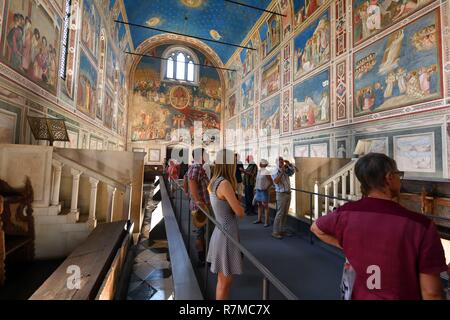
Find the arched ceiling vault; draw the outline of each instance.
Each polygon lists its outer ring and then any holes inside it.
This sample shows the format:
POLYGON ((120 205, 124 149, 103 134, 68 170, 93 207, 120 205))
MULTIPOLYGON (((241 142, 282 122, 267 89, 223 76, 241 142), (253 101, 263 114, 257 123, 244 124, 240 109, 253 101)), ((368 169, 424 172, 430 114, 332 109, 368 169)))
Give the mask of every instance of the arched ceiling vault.
MULTIPOLYGON (((236 44, 241 44, 251 29, 264 12, 241 6, 221 0, 122 0, 124 3, 128 22, 184 34, 236 44)), ((152 30, 130 26, 131 36, 135 47, 140 47, 149 38, 162 33, 152 30)), ((236 47, 211 42, 207 42, 208 46, 216 52, 222 62, 226 63, 236 50, 236 47)), ((239 2, 265 9, 270 4, 272 0, 239 0, 239 2)))

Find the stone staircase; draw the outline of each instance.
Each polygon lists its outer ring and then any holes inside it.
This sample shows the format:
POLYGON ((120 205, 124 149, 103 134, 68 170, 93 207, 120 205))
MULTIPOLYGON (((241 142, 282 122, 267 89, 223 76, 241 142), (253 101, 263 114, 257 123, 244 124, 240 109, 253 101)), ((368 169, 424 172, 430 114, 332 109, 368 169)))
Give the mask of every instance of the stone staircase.
POLYGON ((107 186, 107 212, 101 212, 102 222, 112 222, 116 220, 129 220, 130 216, 132 191, 131 182, 123 183, 108 177, 104 174, 78 162, 58 154, 52 147, 16 145, 0 145, 0 178, 13 185, 21 185, 26 176, 30 177, 35 195, 33 205, 33 213, 35 225, 35 258, 40 259, 58 258, 66 256, 77 246, 86 239, 99 222, 97 218, 100 214, 97 209, 97 199, 99 183, 107 186), (80 209, 80 180, 82 178, 89 181, 90 193, 82 199, 86 203, 81 203, 86 210, 80 209), (72 181, 71 186, 63 185, 62 180, 63 168, 70 173, 72 181), (59 198, 63 190, 70 198, 67 204, 59 198), (117 206, 116 195, 120 193, 121 205, 117 206), (120 212, 114 212, 117 207, 121 208, 120 212))

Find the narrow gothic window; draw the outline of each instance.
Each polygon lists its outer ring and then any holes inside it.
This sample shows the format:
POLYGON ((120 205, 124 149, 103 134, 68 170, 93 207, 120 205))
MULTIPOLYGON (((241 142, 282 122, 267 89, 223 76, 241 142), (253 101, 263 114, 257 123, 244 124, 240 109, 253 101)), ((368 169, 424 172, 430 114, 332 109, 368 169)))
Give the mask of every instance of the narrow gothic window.
POLYGON ((189 83, 194 85, 198 85, 199 74, 198 59, 192 50, 182 47, 178 47, 174 46, 169 48, 163 53, 162 70, 162 78, 161 80, 165 81, 189 83))
POLYGON ((173 79, 174 77, 174 62, 172 57, 170 57, 167 62, 167 75, 166 75, 168 79, 173 79))
POLYGON ((186 61, 185 56, 184 54, 180 52, 177 56, 176 73, 176 79, 179 80, 186 80, 186 71, 185 73, 186 65, 186 61))

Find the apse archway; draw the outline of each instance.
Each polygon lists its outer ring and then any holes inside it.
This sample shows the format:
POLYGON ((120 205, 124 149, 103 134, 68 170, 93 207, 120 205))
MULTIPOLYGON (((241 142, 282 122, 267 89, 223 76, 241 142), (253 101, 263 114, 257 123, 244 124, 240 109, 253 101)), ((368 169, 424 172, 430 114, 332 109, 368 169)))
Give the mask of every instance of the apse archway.
MULTIPOLYGON (((150 52, 154 49, 166 45, 172 45, 183 46, 194 49, 204 55, 204 56, 211 65, 215 67, 224 68, 223 62, 214 50, 203 42, 199 40, 183 36, 168 34, 160 34, 147 39, 137 47, 135 51, 136 55, 130 55, 128 62, 128 80, 130 92, 132 92, 135 82, 136 72, 141 62, 144 57, 142 55, 148 54, 150 52)), ((225 85, 225 75, 224 71, 220 69, 216 69, 219 80, 221 91, 219 96, 221 100, 220 103, 220 128, 224 128, 224 114, 223 112, 225 104, 225 94, 226 90, 225 85)), ((133 95, 129 95, 128 98, 129 99, 128 104, 129 108, 133 108, 133 95)), ((133 142, 133 138, 129 136, 131 132, 128 132, 128 140, 133 142)), ((130 123, 130 112, 128 112, 128 123, 130 123)), ((222 135, 222 141, 223 139, 223 133, 222 135)))

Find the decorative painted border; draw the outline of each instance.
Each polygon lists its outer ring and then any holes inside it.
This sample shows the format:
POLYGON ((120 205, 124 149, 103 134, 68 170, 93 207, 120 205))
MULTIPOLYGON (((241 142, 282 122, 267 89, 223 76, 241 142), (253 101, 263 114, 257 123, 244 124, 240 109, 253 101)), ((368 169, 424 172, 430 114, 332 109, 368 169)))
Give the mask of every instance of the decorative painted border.
POLYGON ((336 80, 335 84, 335 96, 336 116, 337 120, 347 119, 347 64, 346 59, 336 64, 335 69, 336 80))
POLYGON ((346 34, 347 30, 346 21, 346 0, 335 0, 335 21, 336 25, 334 29, 335 29, 336 52, 336 58, 342 54, 346 51, 347 47, 346 34))
POLYGON ((283 95, 282 108, 282 133, 286 133, 290 131, 290 112, 291 108, 290 107, 291 105, 290 100, 291 102, 290 95, 291 97, 289 88, 288 90, 284 91, 283 95))

